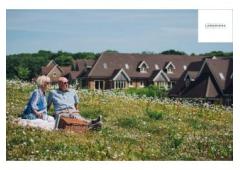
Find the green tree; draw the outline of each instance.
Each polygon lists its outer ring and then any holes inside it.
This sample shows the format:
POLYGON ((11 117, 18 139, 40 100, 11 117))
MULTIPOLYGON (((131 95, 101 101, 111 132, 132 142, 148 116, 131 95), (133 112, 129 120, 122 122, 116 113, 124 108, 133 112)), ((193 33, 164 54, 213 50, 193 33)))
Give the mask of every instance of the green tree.
POLYGON ((62 55, 58 56, 55 60, 55 62, 61 66, 65 66, 72 65, 73 58, 71 57, 73 56, 69 56, 62 55))
POLYGON ((209 52, 201 54, 200 55, 212 57, 214 56, 217 57, 232 57, 233 55, 233 53, 231 52, 215 51, 210 51, 212 52, 209 52))
POLYGON ((188 55, 186 53, 182 51, 178 51, 173 49, 169 49, 171 50, 167 50, 160 53, 162 54, 171 55, 188 55))
POLYGON ((30 71, 29 69, 21 66, 19 66, 16 68, 17 72, 18 78, 25 80, 28 80, 29 79, 29 75, 30 71))

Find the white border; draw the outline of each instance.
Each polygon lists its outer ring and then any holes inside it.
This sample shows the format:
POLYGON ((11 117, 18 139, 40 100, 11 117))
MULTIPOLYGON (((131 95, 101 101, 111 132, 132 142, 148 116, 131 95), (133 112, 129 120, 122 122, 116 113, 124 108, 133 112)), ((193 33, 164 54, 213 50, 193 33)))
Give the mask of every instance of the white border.
POLYGON ((240 106, 238 100, 238 96, 240 96, 239 90, 240 84, 239 70, 240 62, 240 24, 240 13, 237 1, 231 0, 203 0, 199 1, 193 0, 136 0, 88 0, 84 2, 84 0, 27 0, 1 0, 0 9, 0 37, 1 41, 0 52, 1 57, 0 68, 1 77, 0 77, 2 93, 0 98, 1 118, 0 126, 1 158, 0 156, 1 164, 6 169, 31 169, 39 167, 39 169, 46 169, 50 168, 63 169, 107 169, 145 169, 207 169, 218 169, 222 170, 229 169, 236 169, 240 167, 240 110, 240 106), (56 162, 53 161, 49 162, 22 162, 6 161, 6 117, 6 93, 6 26, 6 9, 233 9, 233 25, 234 23, 233 31, 234 73, 234 126, 234 161, 214 161, 200 162, 196 161, 192 162, 184 161, 166 161, 122 162, 78 162, 80 161, 56 162))

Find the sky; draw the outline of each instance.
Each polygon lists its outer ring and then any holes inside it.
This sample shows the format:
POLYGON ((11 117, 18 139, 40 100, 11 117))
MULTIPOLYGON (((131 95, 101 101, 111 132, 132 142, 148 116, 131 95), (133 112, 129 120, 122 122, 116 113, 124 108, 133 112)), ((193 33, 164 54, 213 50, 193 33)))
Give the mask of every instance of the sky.
POLYGON ((97 53, 109 50, 116 50, 120 52, 135 53, 140 53, 144 51, 159 53, 166 50, 173 49, 185 52, 189 54, 194 53, 196 54, 219 50, 227 52, 231 52, 233 47, 231 43, 198 43, 198 37, 197 26, 198 22, 197 10, 76 10, 71 9, 67 10, 7 10, 6 32, 7 40, 7 54, 30 53, 38 52, 40 50, 48 50, 53 52, 62 51, 70 52, 74 53, 79 52, 92 52, 97 53))

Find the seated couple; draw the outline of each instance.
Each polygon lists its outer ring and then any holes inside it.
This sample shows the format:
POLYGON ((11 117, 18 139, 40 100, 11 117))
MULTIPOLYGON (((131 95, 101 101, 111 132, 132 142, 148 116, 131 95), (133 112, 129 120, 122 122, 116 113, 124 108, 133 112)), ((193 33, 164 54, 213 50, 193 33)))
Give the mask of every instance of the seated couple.
POLYGON ((39 76, 36 81, 38 88, 34 90, 30 97, 29 101, 22 114, 22 118, 25 119, 41 119, 49 121, 55 121, 55 128, 58 128, 58 124, 61 116, 74 118, 79 119, 86 122, 90 128, 95 126, 96 124, 99 128, 99 125, 101 125, 101 118, 100 115, 97 119, 93 120, 89 120, 84 118, 79 114, 78 107, 79 99, 77 94, 76 93, 73 89, 69 89, 68 80, 64 77, 60 77, 58 80, 58 84, 59 88, 55 90, 51 90, 48 96, 48 100, 46 100, 46 91, 48 90, 50 83, 50 78, 46 76, 39 76), (52 104, 53 104, 55 112, 54 114, 55 120, 54 119, 53 117, 48 115, 47 110, 49 110, 52 104))

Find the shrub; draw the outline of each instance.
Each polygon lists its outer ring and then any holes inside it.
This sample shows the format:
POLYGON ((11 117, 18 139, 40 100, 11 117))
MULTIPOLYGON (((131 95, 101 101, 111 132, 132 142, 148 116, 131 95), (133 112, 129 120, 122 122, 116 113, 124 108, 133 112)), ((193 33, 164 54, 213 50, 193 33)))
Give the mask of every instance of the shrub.
POLYGON ((164 112, 160 111, 161 112, 155 111, 147 111, 149 110, 146 111, 148 115, 151 119, 158 120, 162 120, 164 115, 164 112))
POLYGON ((163 97, 167 97, 168 91, 169 90, 167 90, 163 87, 159 87, 154 85, 150 85, 150 86, 142 88, 130 88, 126 89, 126 93, 129 94, 133 95, 134 94, 140 96, 155 97, 161 98, 163 97))

